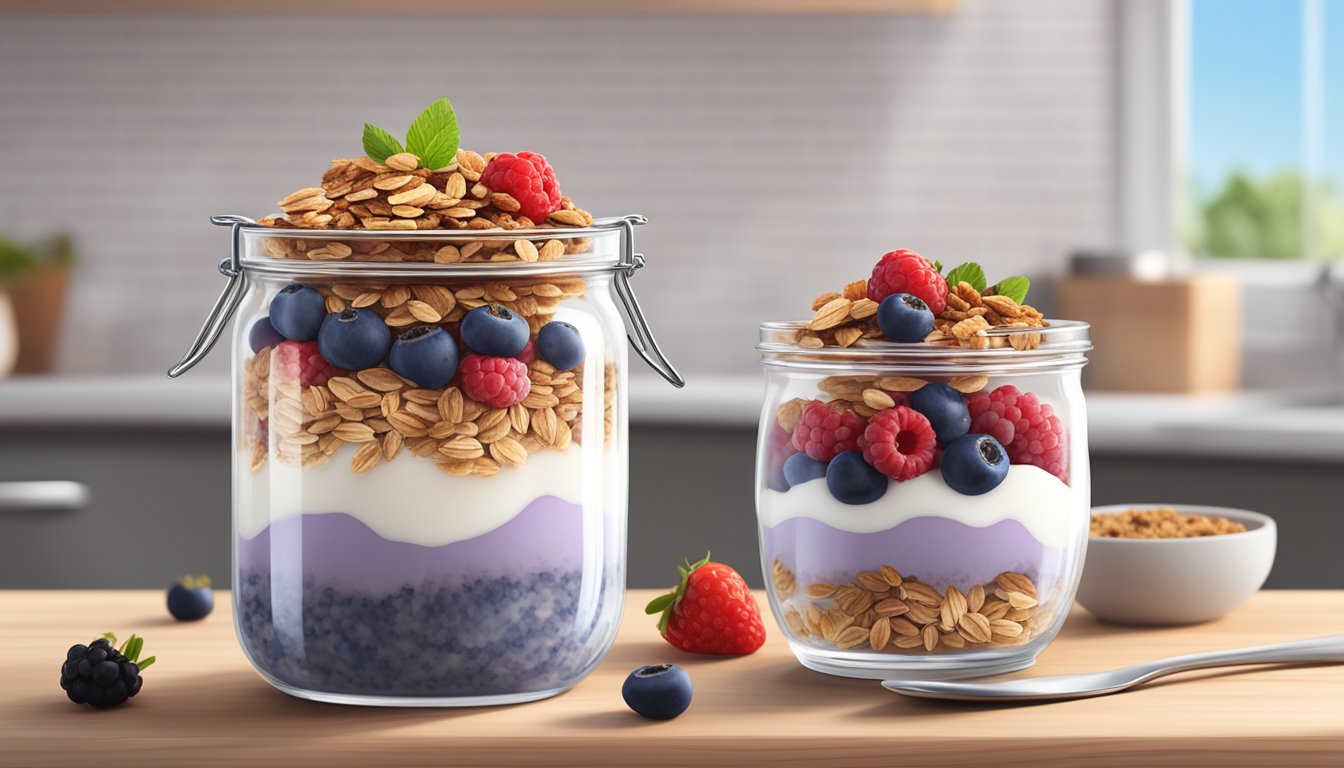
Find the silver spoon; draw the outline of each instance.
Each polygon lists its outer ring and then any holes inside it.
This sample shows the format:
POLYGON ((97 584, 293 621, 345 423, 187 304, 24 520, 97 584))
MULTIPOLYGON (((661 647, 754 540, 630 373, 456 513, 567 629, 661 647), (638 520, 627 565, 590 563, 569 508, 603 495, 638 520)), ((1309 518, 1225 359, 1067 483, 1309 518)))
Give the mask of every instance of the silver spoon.
POLYGON ((1149 662, 1103 672, 1030 678, 997 682, 954 681, 886 680, 881 684, 890 691, 906 695, 927 698, 970 701, 1015 701, 1084 698, 1116 693, 1169 674, 1204 668, 1253 664, 1344 662, 1344 633, 1299 641, 1187 655, 1149 662))

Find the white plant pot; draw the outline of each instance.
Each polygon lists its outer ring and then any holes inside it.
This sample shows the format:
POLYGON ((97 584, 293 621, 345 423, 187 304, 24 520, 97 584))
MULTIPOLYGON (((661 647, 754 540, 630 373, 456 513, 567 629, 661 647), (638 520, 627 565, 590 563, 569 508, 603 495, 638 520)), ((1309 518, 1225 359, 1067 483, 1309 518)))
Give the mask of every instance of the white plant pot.
POLYGON ((0 378, 8 376, 13 370, 17 361, 18 349, 18 341, 17 322, 9 295, 4 291, 0 289, 0 378))

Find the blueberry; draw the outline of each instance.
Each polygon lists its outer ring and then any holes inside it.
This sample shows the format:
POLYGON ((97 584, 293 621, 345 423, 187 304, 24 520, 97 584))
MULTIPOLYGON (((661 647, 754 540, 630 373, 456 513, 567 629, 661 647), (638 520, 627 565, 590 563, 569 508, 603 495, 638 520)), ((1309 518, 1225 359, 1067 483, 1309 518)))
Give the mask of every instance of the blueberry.
POLYGON ((173 617, 180 621, 196 621, 204 618, 212 612, 214 605, 214 594, 208 586, 185 585, 179 582, 170 588, 167 595, 167 604, 168 610, 173 617))
POLYGON ((884 495, 888 487, 888 478, 865 461, 861 453, 857 451, 846 451, 838 454, 829 464, 826 471, 826 481, 832 496, 843 504, 860 505, 876 501, 884 495))
POLYGON ((388 356, 389 368, 423 388, 438 388, 447 385, 456 373, 459 360, 457 345, 451 334, 436 326, 417 326, 403 333, 393 342, 388 356))
POLYGON ((543 326, 538 332, 537 352, 540 357, 559 371, 571 370, 583 362, 585 354, 585 346, 579 330, 569 323, 553 321, 543 326))
POLYGON ((464 344, 477 354, 500 357, 515 357, 527 346, 531 329, 523 317, 502 306, 490 304, 473 309, 464 316, 460 326, 461 337, 464 344))
POLYGON ((269 317, 262 317, 255 322, 249 331, 249 346, 254 354, 266 348, 272 348, 285 339, 273 326, 269 317))
POLYGON ((316 338, 327 314, 325 301, 321 294, 313 288, 295 283, 291 283, 279 291, 269 305, 269 321, 271 326, 285 338, 296 341, 310 341, 316 338))
POLYGON ((1002 445, 991 435, 971 433, 958 438, 947 445, 941 460, 941 472, 947 486, 964 495, 980 495, 991 491, 1001 483, 1008 473, 1010 462, 1002 445))
POLYGON ((936 433, 937 441, 941 444, 946 444, 966 434, 970 428, 971 420, 968 407, 962 394, 945 383, 928 383, 911 395, 911 407, 926 417, 936 433))
POLYGON ((783 468, 784 477, 789 487, 795 486, 813 480, 826 477, 827 473, 827 464, 810 458, 804 453, 799 452, 792 455, 785 461, 783 468))
POLYGON ((668 663, 641 667, 630 673, 622 687, 622 696, 629 707, 640 716, 656 720, 667 720, 677 717, 689 707, 692 699, 692 686, 690 678, 686 671, 677 665, 668 663))
POLYGON ((882 301, 877 312, 877 321, 882 333, 887 339, 897 342, 920 342, 933 330, 935 317, 923 299, 909 294, 897 293, 889 296, 882 301))
POLYGON ((391 333, 385 322, 375 313, 366 309, 347 308, 341 312, 329 314, 322 323, 318 338, 318 350, 321 356, 332 365, 351 370, 360 370, 378 366, 386 357, 391 345, 391 333))

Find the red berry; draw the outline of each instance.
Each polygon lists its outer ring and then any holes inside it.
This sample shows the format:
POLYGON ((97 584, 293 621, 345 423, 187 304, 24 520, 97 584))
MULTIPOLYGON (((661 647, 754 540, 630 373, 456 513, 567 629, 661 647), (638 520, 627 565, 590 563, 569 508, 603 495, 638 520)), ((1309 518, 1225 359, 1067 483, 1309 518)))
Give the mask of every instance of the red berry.
POLYGON ((741 575, 728 565, 710 562, 708 554, 704 560, 678 567, 682 580, 672 592, 655 599, 646 609, 646 613, 663 613, 659 625, 660 634, 673 646, 687 652, 714 655, 738 655, 752 653, 765 643, 765 631, 759 607, 741 575))
POLYGON ((520 203, 519 213, 538 224, 543 222, 561 206, 562 194, 553 170, 541 154, 526 151, 515 154, 504 152, 493 157, 481 174, 480 182, 493 191, 507 193, 520 203))
POLYGON ((300 342, 287 340, 277 344, 272 353, 273 366, 283 378, 291 380, 297 378, 303 386, 323 386, 333 377, 346 375, 350 372, 330 364, 319 354, 317 341, 308 341, 300 342))
POLYGON ((888 296, 897 293, 911 294, 923 300, 936 317, 946 308, 947 283, 931 263, 915 252, 907 249, 898 249, 884 255, 875 266, 867 285, 868 298, 879 303, 888 296))
POLYGON ((884 474, 898 481, 903 481, 922 475, 933 466, 937 446, 936 433, 927 418, 912 408, 904 405, 880 411, 873 416, 864 433, 860 444, 865 460, 884 474))
POLYGON ((783 466, 788 457, 797 452, 792 443, 792 435, 776 421, 772 423, 766 454, 766 480, 767 486, 775 490, 782 491, 788 490, 788 483, 784 480, 783 466))
POLYGON ((528 394, 531 386, 526 365, 514 358, 494 357, 479 355, 469 355, 462 360, 458 370, 458 378, 464 392, 470 398, 494 408, 506 408, 522 401, 528 394))
POLYGON ((988 392, 981 391, 967 397, 967 403, 972 419, 970 432, 991 435, 1003 445, 1012 464, 1029 464, 1045 470, 1067 483, 1069 478, 1067 435, 1062 423, 1049 404, 1041 403, 1035 394, 1022 392, 1014 385, 1005 385, 988 392))
POLYGON ((809 457, 817 461, 828 462, 841 452, 858 449, 858 442, 865 425, 864 419, 855 412, 835 407, 827 403, 815 400, 805 406, 792 436, 792 444, 797 450, 805 452, 809 457))
POLYGON ((536 357, 535 343, 535 339, 530 339, 522 351, 515 356, 518 360, 526 365, 528 365, 535 361, 536 357))

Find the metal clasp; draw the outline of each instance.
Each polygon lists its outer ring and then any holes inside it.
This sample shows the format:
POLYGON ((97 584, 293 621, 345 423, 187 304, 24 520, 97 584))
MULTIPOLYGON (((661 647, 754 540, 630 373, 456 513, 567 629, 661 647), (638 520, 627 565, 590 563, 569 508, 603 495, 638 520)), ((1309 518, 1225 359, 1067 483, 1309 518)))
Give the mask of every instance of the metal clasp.
MULTIPOLYGON (((218 270, 230 279, 211 309, 203 325, 185 356, 167 372, 170 377, 178 377, 197 364, 211 351, 240 304, 246 288, 246 277, 241 264, 241 229, 245 226, 255 226, 255 221, 243 216, 223 215, 210 217, 214 225, 231 227, 232 241, 230 256, 219 263, 218 270)), ((614 267, 616 290, 635 333, 627 336, 632 346, 644 361, 670 383, 679 388, 686 382, 660 349, 629 283, 630 277, 645 264, 644 255, 634 252, 633 235, 634 226, 648 223, 643 215, 630 215, 614 221, 622 228, 621 258, 614 267)), ((610 225, 613 220, 604 220, 604 224, 610 225)))
POLYGON ((644 255, 634 252, 634 226, 646 224, 648 219, 641 215, 629 215, 620 219, 623 231, 621 257, 616 267, 615 282, 617 293, 625 309, 635 333, 628 336, 631 345, 645 362, 671 384, 678 388, 685 387, 685 381, 659 347, 629 282, 634 273, 645 265, 644 255))
POLYGON ((246 217, 233 215, 211 216, 211 223, 220 226, 230 226, 232 230, 231 256, 220 261, 218 269, 229 281, 209 312, 205 322, 182 360, 168 370, 168 377, 176 378, 200 362, 213 348, 241 302, 245 291, 246 282, 241 263, 241 228, 245 225, 255 225, 255 221, 246 217))

